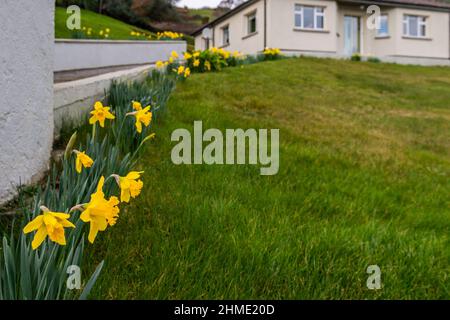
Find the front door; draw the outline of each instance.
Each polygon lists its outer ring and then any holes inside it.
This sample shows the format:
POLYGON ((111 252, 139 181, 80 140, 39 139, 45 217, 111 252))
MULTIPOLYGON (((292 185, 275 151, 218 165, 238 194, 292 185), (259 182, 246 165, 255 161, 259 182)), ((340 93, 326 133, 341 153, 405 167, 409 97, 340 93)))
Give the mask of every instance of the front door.
POLYGON ((359 17, 353 16, 344 16, 344 54, 350 56, 356 53, 360 53, 360 22, 359 17))

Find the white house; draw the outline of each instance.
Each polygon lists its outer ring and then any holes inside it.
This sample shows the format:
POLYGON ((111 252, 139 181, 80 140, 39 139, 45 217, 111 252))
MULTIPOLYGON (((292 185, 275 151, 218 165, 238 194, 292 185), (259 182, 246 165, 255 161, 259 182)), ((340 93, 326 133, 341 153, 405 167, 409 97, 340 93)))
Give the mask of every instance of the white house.
POLYGON ((364 56, 378 57, 383 60, 409 63, 450 65, 450 3, 443 0, 380 0, 376 1, 360 0, 249 0, 194 32, 196 49, 204 49, 208 47, 222 47, 231 51, 237 50, 246 54, 255 54, 262 51, 267 47, 278 48, 287 54, 345 57, 358 53, 364 56), (379 18, 374 19, 373 12, 366 12, 370 5, 377 5, 380 10, 379 18), (374 22, 378 24, 373 28, 374 22))

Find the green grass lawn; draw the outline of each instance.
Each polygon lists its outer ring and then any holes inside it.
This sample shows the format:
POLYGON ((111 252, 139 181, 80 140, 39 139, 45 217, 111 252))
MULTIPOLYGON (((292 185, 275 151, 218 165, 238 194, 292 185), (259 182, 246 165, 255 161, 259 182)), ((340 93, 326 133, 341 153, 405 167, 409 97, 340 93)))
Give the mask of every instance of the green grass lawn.
MULTIPOLYGON (((110 34, 108 39, 113 40, 121 40, 136 39, 136 37, 129 36, 131 31, 140 32, 144 32, 148 34, 152 34, 151 32, 125 23, 116 19, 87 10, 81 10, 81 27, 92 28, 93 32, 93 36, 99 36, 96 38, 101 38, 98 34, 100 30, 110 29, 110 34)), ((69 15, 67 15, 65 8, 59 7, 55 7, 55 38, 60 38, 71 39, 73 31, 69 30, 66 26, 66 21, 69 15)))
POLYGON ((298 58, 227 69, 220 73, 196 75, 178 87, 170 102, 168 114, 156 123, 157 139, 148 147, 141 163, 146 184, 140 197, 123 212, 117 225, 99 236, 99 243, 91 248, 88 259, 91 266, 106 258, 106 263, 93 294, 93 298, 122 299, 307 299, 450 298, 449 262, 450 258, 450 69, 419 67, 306 58, 298 58), (203 128, 280 128, 280 172, 274 176, 259 176, 259 166, 243 165, 238 166, 172 165, 170 134, 177 128, 192 128, 194 120, 203 120, 203 128), (373 263, 381 267, 383 288, 378 291, 368 290, 366 268, 373 263))

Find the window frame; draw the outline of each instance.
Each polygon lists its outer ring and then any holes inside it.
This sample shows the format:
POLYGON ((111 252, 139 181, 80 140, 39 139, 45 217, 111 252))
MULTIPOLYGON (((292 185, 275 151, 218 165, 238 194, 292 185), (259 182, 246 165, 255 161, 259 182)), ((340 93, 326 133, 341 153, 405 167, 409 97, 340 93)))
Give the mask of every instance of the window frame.
POLYGON ((246 15, 247 25, 247 35, 251 35, 257 32, 257 11, 254 11, 246 15), (254 20, 254 30, 251 29, 252 24, 251 21, 254 20))
POLYGON ((404 37, 417 38, 426 38, 427 36, 428 28, 428 24, 427 22, 428 18, 427 16, 411 14, 404 14, 402 23, 403 27, 403 35, 404 37), (410 27, 410 18, 416 18, 417 20, 417 35, 413 35, 411 32, 410 27), (423 35, 422 32, 422 27, 424 27, 423 30, 423 35))
POLYGON ((230 45, 230 28, 229 24, 225 25, 226 26, 221 27, 222 33, 222 46, 226 46, 230 45), (227 41, 224 40, 226 40, 225 36, 225 32, 227 32, 227 41))
POLYGON ((388 37, 389 35, 389 18, 388 14, 382 14, 377 18, 379 19, 378 23, 378 27, 380 27, 376 29, 376 37, 388 37), (384 32, 381 26, 383 22, 381 21, 384 19, 385 19, 386 27, 386 31, 384 32))
POLYGON ((294 5, 294 25, 296 29, 313 30, 321 31, 325 30, 325 7, 323 6, 310 5, 298 4, 298 3, 294 5), (305 19, 304 8, 312 8, 313 10, 313 27, 305 27, 305 19), (322 26, 318 28, 318 18, 321 17, 322 19, 322 26), (297 16, 300 16, 300 25, 297 25, 297 16), (300 7, 300 10, 297 8, 300 7))

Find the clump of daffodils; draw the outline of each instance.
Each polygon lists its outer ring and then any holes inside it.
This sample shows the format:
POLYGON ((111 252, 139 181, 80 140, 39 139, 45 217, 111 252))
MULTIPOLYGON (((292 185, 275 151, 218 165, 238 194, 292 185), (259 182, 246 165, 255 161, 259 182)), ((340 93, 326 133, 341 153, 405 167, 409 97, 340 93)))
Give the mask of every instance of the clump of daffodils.
POLYGON ((277 48, 265 48, 265 50, 263 52, 264 60, 275 60, 281 57, 282 55, 281 50, 277 48))
POLYGON ((232 52, 221 48, 214 47, 210 49, 202 51, 185 52, 182 57, 184 59, 180 59, 180 55, 176 52, 172 52, 167 61, 158 61, 155 66, 159 69, 163 69, 176 74, 178 78, 188 78, 193 73, 198 73, 222 70, 222 68, 236 66, 242 63, 245 57, 240 52, 236 51, 232 52))
POLYGON ((138 31, 131 31, 130 33, 131 39, 136 40, 150 40, 152 39, 152 35, 149 33, 138 31))
POLYGON ((158 32, 157 35, 157 39, 160 40, 175 40, 182 39, 184 35, 181 33, 174 32, 170 31, 165 31, 163 32, 158 32))

